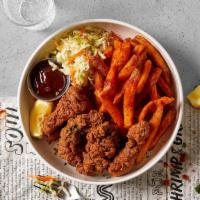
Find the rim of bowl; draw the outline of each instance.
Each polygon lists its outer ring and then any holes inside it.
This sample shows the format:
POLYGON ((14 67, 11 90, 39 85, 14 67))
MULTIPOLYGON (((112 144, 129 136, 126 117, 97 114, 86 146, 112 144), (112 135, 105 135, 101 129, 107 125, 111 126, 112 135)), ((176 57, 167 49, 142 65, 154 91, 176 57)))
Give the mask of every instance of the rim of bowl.
POLYGON ((59 29, 46 38, 42 42, 31 55, 28 60, 21 75, 19 84, 18 88, 17 99, 20 123, 21 123, 22 130, 27 140, 41 160, 49 167, 65 177, 74 181, 87 184, 100 185, 104 185, 120 183, 135 178, 140 175, 141 175, 154 166, 167 152, 171 146, 178 132, 181 122, 183 115, 183 109, 184 105, 183 100, 183 90, 182 85, 179 74, 175 65, 173 61, 168 53, 162 45, 153 37, 141 29, 135 26, 128 23, 116 20, 110 19, 90 19, 86 20, 83 20, 75 23, 71 23, 59 29), (168 141, 157 154, 154 158, 150 160, 143 166, 133 173, 127 174, 130 175, 117 180, 109 180, 105 182, 91 181, 81 180, 66 174, 50 164, 40 155, 34 147, 32 143, 29 139, 22 122, 21 109, 22 105, 20 104, 21 100, 21 89, 23 85, 24 79, 26 79, 25 75, 32 60, 35 55, 42 46, 52 39, 57 35, 65 31, 74 27, 86 24, 88 23, 109 23, 124 26, 131 29, 135 30, 139 33, 147 38, 155 44, 164 55, 164 59, 167 59, 171 68, 173 69, 173 77, 175 78, 176 84, 178 88, 177 92, 179 93, 179 111, 177 121, 174 129, 168 141))

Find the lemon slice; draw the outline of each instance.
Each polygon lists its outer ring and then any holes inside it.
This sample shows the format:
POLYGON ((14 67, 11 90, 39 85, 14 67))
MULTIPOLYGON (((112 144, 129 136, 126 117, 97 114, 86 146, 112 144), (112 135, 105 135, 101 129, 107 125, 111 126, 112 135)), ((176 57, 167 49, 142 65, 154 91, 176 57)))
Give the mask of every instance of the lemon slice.
POLYGON ((187 98, 193 107, 198 108, 200 108, 200 85, 198 85, 192 92, 188 94, 187 98))
POLYGON ((36 138, 41 139, 43 135, 42 130, 42 123, 44 119, 45 116, 50 114, 52 112, 53 106, 53 102, 48 102, 40 100, 36 100, 31 111, 30 118, 30 132, 32 137, 36 138))

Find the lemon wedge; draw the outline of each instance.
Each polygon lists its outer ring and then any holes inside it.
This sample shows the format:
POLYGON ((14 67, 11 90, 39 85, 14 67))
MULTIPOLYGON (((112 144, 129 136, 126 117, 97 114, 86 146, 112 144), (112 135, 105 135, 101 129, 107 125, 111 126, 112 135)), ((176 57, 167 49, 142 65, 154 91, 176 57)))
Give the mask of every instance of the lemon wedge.
POLYGON ((50 114, 52 112, 53 108, 53 102, 48 102, 40 100, 36 100, 31 111, 30 118, 30 132, 32 137, 36 138, 41 139, 43 135, 42 130, 42 123, 44 119, 45 116, 50 114))
POLYGON ((200 108, 200 85, 198 85, 192 92, 188 94, 187 98, 193 107, 198 108, 200 108))

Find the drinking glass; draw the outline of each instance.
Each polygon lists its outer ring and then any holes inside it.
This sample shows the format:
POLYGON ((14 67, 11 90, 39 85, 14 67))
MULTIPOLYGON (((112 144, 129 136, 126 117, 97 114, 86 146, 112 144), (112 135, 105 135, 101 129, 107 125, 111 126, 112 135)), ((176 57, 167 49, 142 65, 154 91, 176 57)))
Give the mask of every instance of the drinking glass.
POLYGON ((3 6, 6 14, 11 21, 16 24, 25 28, 32 30, 42 30, 48 28, 52 23, 55 17, 56 11, 55 4, 54 0, 3 0, 3 6))

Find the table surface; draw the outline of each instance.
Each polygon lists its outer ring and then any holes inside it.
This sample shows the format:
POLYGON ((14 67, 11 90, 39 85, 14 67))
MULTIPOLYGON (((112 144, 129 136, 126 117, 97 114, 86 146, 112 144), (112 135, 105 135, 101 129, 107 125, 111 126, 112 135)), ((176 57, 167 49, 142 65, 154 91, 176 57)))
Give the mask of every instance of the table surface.
POLYGON ((153 36, 164 46, 171 56, 177 67, 183 84, 184 92, 186 95, 196 84, 200 83, 200 39, 199 35, 200 31, 200 0, 194 0, 190 1, 186 0, 175 0, 171 1, 161 0, 153 0, 149 1, 145 0, 128 0, 124 1, 114 0, 75 0, 56 0, 57 14, 52 26, 46 30, 38 32, 30 31, 17 26, 11 23, 4 14, 3 10, 2 1, 0 1, 0 45, 1 49, 0 58, 0 96, 17 96, 17 89, 21 74, 27 60, 31 54, 35 49, 45 38, 58 29, 71 23, 86 19, 97 18, 109 18, 124 21, 139 27, 153 36))

